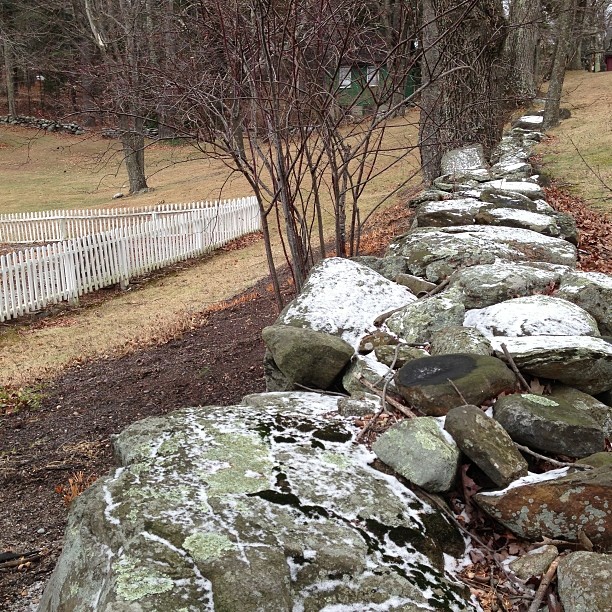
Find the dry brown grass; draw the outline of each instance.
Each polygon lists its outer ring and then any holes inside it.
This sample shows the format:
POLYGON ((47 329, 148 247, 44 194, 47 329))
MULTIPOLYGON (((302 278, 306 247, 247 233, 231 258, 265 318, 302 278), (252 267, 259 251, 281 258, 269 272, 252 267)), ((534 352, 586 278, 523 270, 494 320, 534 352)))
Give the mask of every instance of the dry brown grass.
MULTIPOLYGON (((164 343, 193 327, 202 324, 211 308, 221 309, 231 303, 232 297, 242 292, 266 275, 267 266, 262 242, 248 242, 244 249, 224 250, 106 300, 89 300, 88 306, 66 312, 62 317, 53 317, 48 325, 42 324, 20 326, 0 324, 0 385, 25 385, 37 380, 50 378, 69 365, 96 358, 123 355, 143 346, 164 343)), ((154 146, 147 152, 149 168, 160 169, 150 180, 155 192, 115 201, 109 198, 124 185, 124 175, 102 177, 92 161, 109 145, 109 141, 48 134, 40 136, 25 129, 8 128, 0 133, 0 141, 8 145, 0 151, 0 179, 3 183, 3 211, 118 205, 134 206, 155 203, 161 200, 171 202, 226 198, 248 195, 249 191, 242 180, 235 176, 219 161, 202 159, 182 163, 193 151, 184 147, 154 146)), ((373 180, 361 200, 364 217, 418 169, 418 158, 413 155, 405 158, 387 172, 373 180)), ((405 119, 399 118, 390 122, 383 145, 390 151, 378 163, 387 164, 389 156, 400 156, 403 150, 416 144, 418 114, 412 110, 405 119)), ((283 263, 282 247, 275 232, 273 237, 276 262, 283 263)), ((392 195, 386 205, 401 201, 401 196, 392 195)), ((327 219, 331 218, 331 206, 326 203, 327 219)), ((418 177, 411 181, 412 186, 420 181, 418 177)))
POLYGON ((562 105, 570 109, 571 117, 549 132, 551 139, 543 142, 537 150, 542 154, 545 170, 556 178, 558 183, 570 189, 573 193, 580 194, 582 198, 594 207, 607 212, 612 212, 612 139, 612 122, 610 118, 610 109, 612 109, 612 72, 592 73, 581 71, 569 71, 565 77, 562 105), (604 187, 602 181, 607 184, 609 188, 604 187))

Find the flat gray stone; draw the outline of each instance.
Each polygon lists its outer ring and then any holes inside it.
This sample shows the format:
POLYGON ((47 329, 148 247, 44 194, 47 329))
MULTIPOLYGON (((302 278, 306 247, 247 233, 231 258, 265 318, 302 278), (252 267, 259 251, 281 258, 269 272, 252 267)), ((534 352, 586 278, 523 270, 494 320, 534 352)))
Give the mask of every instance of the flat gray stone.
POLYGON ((544 193, 539 185, 530 181, 522 181, 503 179, 499 179, 484 183, 483 188, 490 188, 519 193, 533 199, 539 199, 544 197, 544 193))
POLYGON ((589 336, 542 336, 508 337, 496 336, 490 340, 497 356, 503 356, 501 345, 505 344, 519 369, 535 376, 551 379, 575 388, 586 393, 593 395, 612 389, 612 345, 603 339, 589 336))
POLYGON ((496 336, 577 336, 581 335, 594 336, 600 336, 595 319, 584 310, 572 303, 559 298, 543 295, 533 295, 509 300, 481 309, 468 310, 465 314, 463 324, 477 329, 488 338, 496 336))
POLYGON ((585 413, 597 423, 602 429, 606 437, 612 438, 612 408, 588 394, 582 392, 574 388, 563 385, 553 385, 549 398, 556 400, 562 399, 573 407, 585 413))
POLYGON ((512 561, 508 566, 516 576, 521 579, 526 581, 533 577, 542 575, 547 571, 551 564, 558 556, 559 552, 555 545, 543 545, 512 561))
POLYGON ((71 610, 205 611, 276 612, 281 610, 366 609, 372 606, 394 612, 439 609, 474 610, 467 589, 459 585, 444 568, 444 553, 462 555, 463 539, 448 520, 391 477, 368 466, 373 454, 353 442, 354 429, 336 420, 325 418, 329 400, 308 402, 308 412, 275 406, 270 408, 242 406, 190 408, 135 423, 113 440, 122 467, 97 481, 72 504, 63 552, 41 600, 40 611, 71 610))
POLYGON ((491 355, 493 350, 489 341, 480 331, 472 327, 456 326, 449 326, 440 329, 432 334, 430 348, 430 355, 440 355, 458 353, 463 353, 483 355, 491 355))
POLYGON ((573 457, 583 457, 604 450, 604 434, 598 424, 586 414, 562 400, 533 394, 515 394, 499 398, 494 407, 494 417, 515 441, 532 448, 573 457))
POLYGON ((603 273, 591 272, 581 272, 573 271, 563 276, 558 290, 555 295, 576 304, 591 314, 597 321, 601 334, 607 336, 612 336, 612 277, 603 273))
POLYGON ((551 292, 564 274, 570 269, 565 266, 535 263, 515 263, 504 261, 488 265, 477 265, 460 270, 452 275, 450 279, 450 288, 459 288, 464 295, 464 302, 467 309, 482 308, 496 304, 514 298, 528 296, 538 293, 551 292))
POLYGON ((528 465, 510 437, 499 423, 485 414, 481 409, 476 406, 465 405, 454 408, 447 413, 445 421, 445 428, 453 438, 463 453, 471 459, 497 486, 504 487, 528 473, 528 465))
POLYGON ((374 442, 372 449, 378 458, 408 480, 428 491, 436 493, 449 491, 453 486, 459 462, 460 453, 456 443, 442 429, 438 420, 432 417, 421 417, 413 419, 406 419, 391 427, 374 442))
POLYGON ((412 361, 403 366, 394 377, 399 393, 411 404, 427 415, 440 416, 446 415, 451 409, 464 403, 457 392, 456 387, 468 403, 478 405, 497 396, 503 391, 510 392, 515 389, 516 381, 514 373, 500 360, 490 356, 462 354, 429 357, 412 361))
POLYGON ((545 236, 529 230, 514 228, 483 226, 476 225, 439 228, 423 228, 412 231, 395 239, 389 247, 388 254, 406 256, 409 272, 427 279, 432 282, 438 282, 460 268, 480 264, 491 264, 499 260, 506 260, 510 262, 521 262, 538 261, 575 267, 577 253, 576 248, 565 240, 545 236))
POLYGON ((465 310, 462 300, 462 293, 455 291, 446 291, 438 295, 420 300, 404 307, 389 317, 386 322, 387 328, 408 343, 424 343, 429 341, 433 333, 442 328, 452 325, 461 325, 464 318, 465 310))
POLYGON ((612 600, 612 554, 599 554, 591 552, 580 551, 571 553, 562 559, 559 563, 557 571, 559 596, 565 612, 609 612, 612 600))

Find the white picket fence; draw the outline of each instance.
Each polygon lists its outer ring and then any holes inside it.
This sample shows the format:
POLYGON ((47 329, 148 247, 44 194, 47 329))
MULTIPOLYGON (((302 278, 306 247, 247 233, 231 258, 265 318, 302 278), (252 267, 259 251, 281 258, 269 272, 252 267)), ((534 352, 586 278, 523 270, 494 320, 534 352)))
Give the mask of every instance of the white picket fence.
POLYGON ((154 211, 158 214, 129 219, 124 225, 105 231, 85 235, 0 256, 0 321, 18 317, 62 301, 77 302, 80 295, 117 283, 127 285, 130 279, 188 258, 195 257, 220 246, 237 237, 260 229, 259 209, 255 198, 244 198, 224 205, 209 206, 183 211, 154 211))
POLYGON ((203 201, 175 204, 163 204, 138 208, 63 210, 0 214, 0 243, 22 244, 47 243, 65 240, 122 228, 147 219, 153 220, 160 215, 165 216, 173 214, 200 211, 213 208, 242 208, 249 197, 229 200, 215 201, 203 201))

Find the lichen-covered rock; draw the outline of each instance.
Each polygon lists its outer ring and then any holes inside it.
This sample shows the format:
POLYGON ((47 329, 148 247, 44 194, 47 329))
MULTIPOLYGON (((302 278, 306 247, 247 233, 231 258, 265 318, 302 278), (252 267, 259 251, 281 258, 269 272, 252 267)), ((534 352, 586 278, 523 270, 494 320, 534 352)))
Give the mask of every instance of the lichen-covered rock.
POLYGON ((430 609, 473 610, 467 593, 444 568, 443 553, 460 552, 463 540, 448 521, 395 480, 367 465, 375 457, 362 446, 352 444, 353 431, 338 421, 321 416, 329 410, 329 397, 317 402, 311 393, 296 411, 297 394, 290 394, 283 410, 281 396, 276 393, 273 408, 242 406, 191 408, 135 423, 113 441, 123 466, 95 483, 72 506, 63 553, 41 601, 40 612, 62 610, 99 612, 134 609, 140 612, 228 610, 246 612, 311 611, 334 607, 364 610, 373 607, 397 612, 430 609))
POLYGON ((568 267, 536 263, 513 263, 504 261, 486 265, 478 265, 459 270, 450 277, 450 288, 457 288, 461 290, 464 296, 464 302, 467 309, 474 309, 487 307, 513 298, 522 297, 553 290, 563 274, 568 271, 568 267))
POLYGON ((612 600, 612 555, 581 551, 571 553, 560 560, 557 571, 559 596, 565 612, 609 612, 612 600))
POLYGON ((353 355, 353 347, 339 337, 305 328, 299 328, 287 325, 274 325, 266 327, 262 330, 262 337, 277 367, 289 381, 310 387, 327 389, 348 363, 353 355))
POLYGON ((430 355, 440 355, 458 353, 465 353, 483 355, 491 355, 493 351, 490 342, 481 332, 474 328, 461 326, 449 326, 440 329, 432 334, 430 345, 430 355))
POLYGON ((549 213, 554 213, 554 209, 542 200, 535 201, 520 193, 488 187, 479 194, 479 198, 484 202, 507 208, 517 208, 534 212, 549 213))
POLYGON ((505 487, 520 477, 528 475, 528 464, 516 447, 512 440, 500 424, 488 416, 477 406, 466 405, 454 408, 446 415, 445 428, 456 442, 462 452, 467 456, 498 486, 505 487))
POLYGON ((573 407, 562 399, 532 394, 516 394, 499 398, 494 407, 494 417, 515 441, 533 448, 574 457, 582 457, 604 450, 604 433, 597 423, 585 413, 573 407))
POLYGON ((520 128, 528 130, 537 130, 542 128, 543 122, 543 116, 539 115, 524 115, 512 122, 512 128, 520 128))
POLYGON ((322 261, 313 268, 301 292, 282 312, 276 323, 307 328, 339 336, 355 348, 359 346, 359 339, 369 331, 373 331, 373 321, 380 313, 400 307, 416 300, 415 296, 406 289, 387 279, 370 268, 356 262, 342 258, 330 258, 322 261))
POLYGON ((489 207, 480 209, 474 217, 474 222, 478 224, 513 227, 528 229, 549 236, 561 238, 569 241, 575 245, 578 241, 578 231, 574 220, 570 217, 561 213, 548 214, 539 212, 534 212, 512 208, 499 208, 489 207))
POLYGON ((430 492, 446 492, 452 488, 459 463, 460 453, 456 443, 442 429, 439 421, 431 416, 412 419, 406 419, 391 427, 374 441, 372 449, 378 458, 411 482, 430 492))
POLYGON ((459 198, 440 201, 423 203, 417 208, 415 217, 416 227, 443 227, 451 225, 471 225, 475 223, 475 216, 486 204, 474 198, 459 198))
POLYGON ((264 374, 266 385, 266 390, 272 392, 285 392, 295 389, 295 383, 283 374, 275 363, 271 353, 269 349, 266 349, 264 354, 263 365, 264 374))
POLYGON ((364 393, 353 397, 343 397, 338 399, 337 406, 339 414, 346 417, 360 417, 378 412, 382 407, 382 402, 381 398, 373 394, 364 393))
POLYGON ((591 272, 572 272, 563 276, 561 283, 556 295, 576 304, 591 314, 597 322, 601 333, 606 336, 612 336, 612 277, 603 273, 591 272))
POLYGON ((510 392, 514 390, 516 383, 515 375, 502 361, 494 357, 465 354, 452 354, 425 358, 412 361, 403 366, 395 376, 395 382, 400 393, 408 402, 427 415, 440 416, 447 414, 450 409, 463 404, 463 399, 459 395, 458 390, 469 404, 479 405, 503 392, 510 392))
POLYGON ((567 241, 542 235, 529 230, 514 228, 483 226, 476 225, 439 228, 421 228, 399 237, 392 242, 387 252, 391 255, 400 255, 406 257, 409 272, 436 283, 445 278, 461 267, 483 264, 492 264, 499 259, 517 262, 537 261, 571 266, 575 266, 577 252, 575 247, 567 241))
POLYGON ((394 346, 389 345, 385 345, 377 347, 374 352, 377 360, 387 366, 395 369, 399 369, 406 363, 413 360, 429 356, 429 353, 424 349, 403 344, 399 344, 394 346))
POLYGON ((583 458, 578 459, 575 463, 582 465, 589 465, 593 467, 608 467, 612 469, 612 453, 608 452, 598 452, 583 458))
POLYGON ((533 295, 509 300, 480 309, 468 310, 465 315, 464 325, 476 328, 489 338, 496 336, 522 336, 543 335, 561 336, 565 335, 574 336, 581 335, 596 336, 600 335, 595 319, 584 310, 572 303, 559 298, 543 295, 533 295))
POLYGON ((596 399, 591 395, 582 392, 574 388, 562 385, 553 386, 549 397, 554 400, 563 400, 569 404, 574 408, 583 412, 595 421, 602 429, 606 437, 612 438, 612 408, 596 399))
POLYGON ((567 474, 568 468, 553 470, 541 475, 530 475, 515 482, 502 491, 476 493, 473 499, 491 516, 520 536, 535 541, 547 538, 577 541, 581 530, 595 545, 607 550, 612 549, 612 508, 609 502, 612 492, 612 470, 608 467, 581 471, 567 474))
POLYGON ((526 581, 535 576, 539 576, 545 573, 551 564, 558 556, 559 552, 555 545, 544 545, 528 552, 528 553, 512 561, 509 566, 512 572, 519 578, 526 581))
POLYGON ((519 369, 536 376, 551 379, 576 388, 586 393, 593 395, 612 389, 612 345, 603 339, 589 336, 540 336, 510 337, 496 336, 490 340, 497 356, 503 356, 502 343, 506 347, 519 369))
POLYGON ((404 258, 396 256, 387 257, 361 256, 351 257, 351 260, 366 266, 380 274, 389 280, 395 282, 398 275, 403 274, 406 270, 406 263, 404 258))
POLYGON ((386 384, 388 390, 395 391, 395 384, 392 379, 394 371, 384 364, 378 361, 374 355, 368 355, 364 356, 358 355, 353 360, 353 361, 342 377, 342 386, 352 397, 364 393, 371 392, 371 389, 362 383, 360 379, 363 379, 378 389, 382 391, 386 384))
POLYGON ((451 290, 432 297, 426 298, 408 305, 389 317, 386 322, 387 327, 405 341, 409 343, 423 343, 428 342, 435 331, 450 325, 461 325, 463 321, 465 310, 462 300, 462 294, 458 291, 451 290))

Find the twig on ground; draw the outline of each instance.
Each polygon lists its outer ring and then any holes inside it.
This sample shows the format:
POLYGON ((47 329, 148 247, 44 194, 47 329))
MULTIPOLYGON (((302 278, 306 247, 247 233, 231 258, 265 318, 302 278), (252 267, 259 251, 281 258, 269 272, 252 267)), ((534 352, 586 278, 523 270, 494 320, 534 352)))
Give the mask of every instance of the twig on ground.
POLYGON ((557 567, 563 555, 562 553, 552 562, 542 580, 536 592, 534 599, 529 607, 528 612, 538 612, 540 605, 549 586, 557 570, 557 567))
POLYGON ((454 382, 449 378, 447 378, 448 381, 457 393, 462 401, 463 401, 464 405, 469 405, 465 398, 454 382))
POLYGON ((422 298, 431 297, 441 292, 448 286, 450 282, 450 278, 446 278, 439 284, 433 289, 421 297, 424 297, 422 298))
POLYGON ((515 446, 521 451, 542 460, 544 460, 554 465, 561 467, 570 467, 578 469, 589 470, 593 469, 593 466, 588 465, 584 464, 575 464, 575 463, 559 461, 538 453, 523 445, 519 444, 515 442, 515 446))
MULTIPOLYGON (((413 413, 410 409, 400 403, 396 400, 386 395, 385 401, 409 418, 417 418, 417 415, 413 413)), ((374 393, 383 399, 383 393, 379 390, 373 385, 366 380, 361 377, 359 377, 360 382, 374 393)))
POLYGON ((532 390, 522 375, 519 370, 509 352, 505 343, 501 343, 501 347, 510 367, 513 371, 517 377, 520 383, 524 390, 528 392, 532 390))

